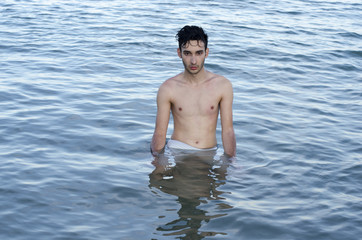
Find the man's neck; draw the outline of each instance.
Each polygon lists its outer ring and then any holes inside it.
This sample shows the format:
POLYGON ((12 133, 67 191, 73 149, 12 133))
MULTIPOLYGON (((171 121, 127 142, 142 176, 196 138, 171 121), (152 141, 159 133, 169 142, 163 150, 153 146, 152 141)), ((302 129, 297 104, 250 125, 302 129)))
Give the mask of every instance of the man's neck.
POLYGON ((204 67, 196 74, 192 74, 185 70, 183 74, 184 78, 188 83, 197 84, 204 82, 207 78, 207 72, 204 67))

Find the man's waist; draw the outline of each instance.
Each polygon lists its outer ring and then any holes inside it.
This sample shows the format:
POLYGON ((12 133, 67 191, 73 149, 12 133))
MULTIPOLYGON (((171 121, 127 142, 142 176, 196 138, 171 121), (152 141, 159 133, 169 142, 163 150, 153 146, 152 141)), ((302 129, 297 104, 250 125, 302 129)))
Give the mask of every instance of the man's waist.
POLYGON ((214 136, 209 136, 206 138, 187 138, 177 135, 173 134, 171 138, 171 140, 176 140, 189 145, 196 148, 201 149, 206 149, 215 147, 217 144, 216 137, 214 136))
POLYGON ((171 148, 172 149, 192 150, 199 151, 204 151, 217 150, 217 146, 216 144, 211 146, 212 147, 206 147, 194 146, 182 141, 173 139, 170 139, 167 143, 167 147, 171 148))

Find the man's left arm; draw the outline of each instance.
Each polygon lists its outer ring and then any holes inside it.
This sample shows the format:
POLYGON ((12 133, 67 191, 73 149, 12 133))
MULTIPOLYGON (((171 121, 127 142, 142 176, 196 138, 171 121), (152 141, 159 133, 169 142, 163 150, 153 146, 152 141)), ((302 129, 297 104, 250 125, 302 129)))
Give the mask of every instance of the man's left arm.
POLYGON ((233 90, 232 85, 229 80, 226 80, 226 81, 223 88, 222 97, 220 103, 220 114, 222 130, 222 139, 224 151, 224 153, 230 157, 235 157, 236 155, 236 142, 234 130, 233 125, 233 115, 232 111, 233 99, 233 90))

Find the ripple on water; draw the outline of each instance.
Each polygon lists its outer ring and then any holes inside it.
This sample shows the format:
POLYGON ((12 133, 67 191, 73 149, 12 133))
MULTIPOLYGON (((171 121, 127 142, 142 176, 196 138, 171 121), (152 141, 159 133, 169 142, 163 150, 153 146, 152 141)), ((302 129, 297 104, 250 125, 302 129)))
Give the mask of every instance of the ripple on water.
MULTIPOLYGON (((0 57, 0 182, 0 235, 2 239, 168 239, 172 238, 285 239, 357 239, 361 234, 361 132, 361 40, 359 17, 362 4, 355 2, 287 1, 276 5, 274 1, 222 1, 206 2, 198 1, 165 3, 161 1, 146 4, 142 1, 123 2, 115 1, 97 2, 39 1, 2 1, 0 57), (228 166, 222 179, 222 167, 216 164, 203 175, 191 179, 183 177, 201 166, 177 167, 172 174, 158 181, 151 177, 154 168, 149 150, 155 119, 157 89, 164 80, 182 71, 183 66, 176 52, 175 32, 185 24, 202 25, 210 36, 210 53, 205 63, 208 70, 226 76, 234 85, 234 124, 238 147, 238 160, 228 166)), ((218 140, 221 144, 221 131, 218 124, 218 140)), ((167 136, 173 133, 170 125, 167 136)), ((221 145, 217 157, 223 152, 221 145)))

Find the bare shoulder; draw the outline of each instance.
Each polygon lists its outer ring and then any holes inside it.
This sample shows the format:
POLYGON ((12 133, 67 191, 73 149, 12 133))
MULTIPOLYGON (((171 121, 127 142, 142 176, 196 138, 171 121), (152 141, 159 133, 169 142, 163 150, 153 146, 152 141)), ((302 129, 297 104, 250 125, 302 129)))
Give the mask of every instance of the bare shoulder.
POLYGON ((212 79, 214 83, 218 88, 223 89, 223 91, 228 91, 226 92, 232 91, 232 84, 230 80, 225 77, 224 76, 212 73, 212 79))
POLYGON ((173 77, 168 79, 161 84, 158 91, 158 96, 161 97, 171 99, 174 94, 174 92, 177 88, 177 86, 179 83, 180 82, 179 75, 177 75, 173 77))
POLYGON ((180 75, 181 74, 177 75, 168 79, 161 84, 160 89, 171 90, 177 86, 178 83, 179 85, 180 79, 180 75))

